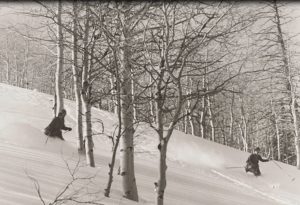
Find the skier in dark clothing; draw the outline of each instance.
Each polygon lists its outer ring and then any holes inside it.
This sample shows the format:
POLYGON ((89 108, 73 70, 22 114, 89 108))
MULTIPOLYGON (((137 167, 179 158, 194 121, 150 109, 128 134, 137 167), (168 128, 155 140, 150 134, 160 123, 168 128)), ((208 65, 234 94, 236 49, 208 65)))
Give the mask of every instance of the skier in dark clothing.
POLYGON ((246 172, 250 171, 251 172, 256 176, 260 176, 261 174, 259 167, 259 161, 263 162, 267 162, 270 160, 268 159, 263 159, 260 154, 259 156, 260 149, 259 147, 255 148, 254 153, 251 154, 248 158, 246 162, 247 163, 245 169, 246 172))
POLYGON ((50 137, 57 137, 61 139, 62 140, 64 140, 61 130, 66 130, 71 131, 72 129, 68 127, 65 126, 64 122, 64 118, 66 114, 66 110, 63 109, 58 115, 58 116, 53 119, 50 124, 46 127, 44 132, 45 134, 46 135, 50 137))

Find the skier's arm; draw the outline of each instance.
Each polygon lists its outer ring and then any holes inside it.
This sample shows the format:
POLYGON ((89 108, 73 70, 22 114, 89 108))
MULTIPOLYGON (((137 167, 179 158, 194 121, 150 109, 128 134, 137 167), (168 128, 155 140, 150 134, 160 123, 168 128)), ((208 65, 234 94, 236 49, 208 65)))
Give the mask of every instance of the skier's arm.
POLYGON ((63 126, 61 129, 64 130, 69 130, 69 128, 64 125, 63 126))
POLYGON ((72 131, 70 130, 73 130, 69 127, 66 127, 64 123, 61 129, 64 130, 72 131))
POLYGON ((72 129, 68 127, 65 126, 64 121, 63 119, 61 122, 61 128, 62 130, 66 130, 71 131, 72 129))
POLYGON ((259 154, 258 156, 258 160, 262 162, 268 162, 270 160, 268 159, 263 159, 259 154))
POLYGON ((61 129, 64 130, 71 131, 72 129, 73 128, 67 127, 66 127, 64 123, 61 129))

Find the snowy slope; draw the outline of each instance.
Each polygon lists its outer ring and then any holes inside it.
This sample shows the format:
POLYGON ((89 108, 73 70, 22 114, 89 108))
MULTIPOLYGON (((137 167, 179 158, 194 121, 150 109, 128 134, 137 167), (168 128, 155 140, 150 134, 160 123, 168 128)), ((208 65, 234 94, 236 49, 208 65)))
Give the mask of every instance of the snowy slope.
MULTIPOLYGON (((42 196, 47 203, 51 202, 71 179, 67 165, 73 169, 79 161, 81 166, 76 176, 88 177, 93 176, 92 180, 78 180, 72 188, 72 193, 79 189, 81 193, 85 196, 85 200, 97 200, 104 204, 138 204, 122 198, 120 179, 118 175, 114 176, 111 198, 103 198, 103 191, 107 181, 108 163, 110 159, 111 141, 104 135, 94 135, 96 168, 84 167, 84 157, 79 157, 76 150, 75 131, 64 133, 65 142, 46 138, 42 133, 42 129, 47 126, 52 117, 52 104, 53 97, 42 93, 0 84, 0 205, 30 205, 41 204, 35 189, 34 184, 30 177, 36 179, 39 183, 42 196)), ((250 205, 254 204, 269 205, 283 204, 294 205, 300 204, 300 172, 293 167, 277 162, 281 169, 274 162, 261 163, 262 177, 255 177, 250 174, 246 174, 242 168, 230 169, 225 167, 238 166, 243 166, 248 154, 237 150, 179 132, 174 132, 168 150, 167 189, 165 199, 167 205, 216 205, 227 204, 250 205)), ((137 129, 135 141, 136 160, 136 175, 140 200, 139 204, 154 204, 155 196, 153 183, 157 180, 157 138, 153 130, 142 124, 137 129)), ((113 114, 94 109, 93 113, 95 133, 103 131, 99 121, 103 121, 105 134, 111 135, 115 127, 116 118, 113 114)), ((66 126, 75 127, 75 117, 74 102, 66 100, 66 108, 68 113, 66 119, 66 126)))

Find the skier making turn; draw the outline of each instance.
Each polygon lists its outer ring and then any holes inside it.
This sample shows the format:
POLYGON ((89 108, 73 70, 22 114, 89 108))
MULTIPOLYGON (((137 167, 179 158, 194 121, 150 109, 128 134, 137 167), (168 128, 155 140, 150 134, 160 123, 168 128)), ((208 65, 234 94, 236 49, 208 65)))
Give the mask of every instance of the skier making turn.
POLYGON ((246 174, 248 171, 253 173, 256 176, 260 176, 261 174, 259 167, 259 161, 263 162, 267 162, 269 161, 269 157, 268 159, 263 159, 259 153, 260 152, 260 148, 258 147, 254 149, 254 153, 251 154, 248 158, 246 162, 247 163, 245 168, 246 174))
POLYGON ((44 133, 48 136, 53 137, 57 137, 61 139, 62 140, 64 140, 61 130, 66 130, 71 131, 72 129, 68 127, 65 126, 64 122, 64 118, 66 114, 66 110, 64 109, 63 108, 61 112, 59 112, 58 116, 53 119, 49 125, 45 128, 44 133))

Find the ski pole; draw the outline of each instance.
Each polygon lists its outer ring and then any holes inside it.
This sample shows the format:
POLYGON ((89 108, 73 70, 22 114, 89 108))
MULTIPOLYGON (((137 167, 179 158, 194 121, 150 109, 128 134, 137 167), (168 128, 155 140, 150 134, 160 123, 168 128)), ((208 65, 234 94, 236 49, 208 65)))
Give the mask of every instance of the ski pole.
POLYGON ((50 136, 47 136, 45 143, 46 145, 49 137, 50 136))
POLYGON ((243 166, 235 166, 237 167, 234 166, 232 167, 224 167, 227 169, 231 169, 242 168, 246 168, 243 166))
POLYGON ((273 160, 271 160, 274 164, 282 170, 282 173, 283 171, 286 175, 287 173, 287 177, 288 175, 291 179, 291 181, 294 181, 295 179, 296 178, 291 176, 291 175, 284 171, 282 167, 277 163, 273 160))

